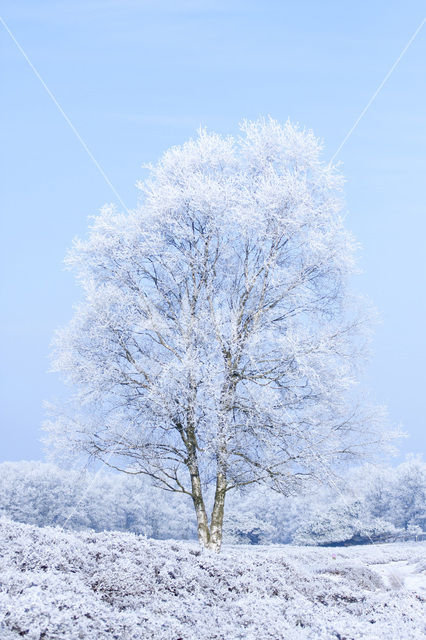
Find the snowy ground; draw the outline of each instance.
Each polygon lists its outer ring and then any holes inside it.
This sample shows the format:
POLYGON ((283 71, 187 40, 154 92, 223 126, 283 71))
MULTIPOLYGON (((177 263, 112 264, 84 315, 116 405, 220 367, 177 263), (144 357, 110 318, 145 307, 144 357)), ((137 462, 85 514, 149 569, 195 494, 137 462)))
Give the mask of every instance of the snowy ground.
POLYGON ((199 550, 196 544, 180 542, 161 542, 121 533, 72 533, 50 528, 42 529, 1 519, 0 524, 0 640, 24 638, 31 640, 113 640, 271 640, 328 639, 349 640, 370 639, 405 640, 425 638, 426 564, 426 543, 407 543, 338 549, 291 547, 227 547, 220 556, 199 550))

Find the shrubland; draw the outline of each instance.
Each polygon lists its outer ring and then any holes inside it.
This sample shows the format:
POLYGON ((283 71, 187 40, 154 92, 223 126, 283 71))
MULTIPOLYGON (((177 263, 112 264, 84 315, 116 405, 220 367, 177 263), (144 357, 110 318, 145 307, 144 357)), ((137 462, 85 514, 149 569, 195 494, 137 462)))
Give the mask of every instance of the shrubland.
POLYGON ((2 640, 14 640, 23 637, 33 640, 68 640, 125 638, 129 640, 224 640, 244 640, 290 638, 297 640, 324 640, 350 638, 377 640, 412 640, 424 637, 424 591, 419 584, 396 577, 393 582, 380 575, 388 565, 405 563, 419 580, 424 576, 424 544, 390 544, 337 550, 333 555, 329 549, 293 547, 224 547, 221 555, 200 549, 196 542, 155 541, 129 533, 115 532, 75 532, 25 525, 2 519, 0 523, 0 624, 2 640))

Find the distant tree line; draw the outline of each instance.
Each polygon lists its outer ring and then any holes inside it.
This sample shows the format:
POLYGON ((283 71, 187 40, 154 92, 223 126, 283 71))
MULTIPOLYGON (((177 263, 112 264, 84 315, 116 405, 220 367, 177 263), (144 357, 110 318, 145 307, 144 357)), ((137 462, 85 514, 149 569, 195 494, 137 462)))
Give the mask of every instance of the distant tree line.
MULTIPOLYGON (((418 457, 410 456, 405 462, 393 468, 364 465, 348 474, 343 484, 328 488, 317 488, 305 494, 287 497, 260 487, 237 493, 230 499, 224 525, 224 540, 228 543, 264 544, 285 543, 316 545, 360 544, 393 540, 422 539, 426 538, 426 464, 418 457)), ((192 517, 192 504, 185 495, 171 499, 168 494, 152 485, 147 478, 110 473, 77 472, 63 469, 48 463, 23 461, 0 463, 0 514, 17 521, 42 526, 59 526, 79 530, 84 529, 129 531, 158 539, 197 539, 197 530, 192 517)))

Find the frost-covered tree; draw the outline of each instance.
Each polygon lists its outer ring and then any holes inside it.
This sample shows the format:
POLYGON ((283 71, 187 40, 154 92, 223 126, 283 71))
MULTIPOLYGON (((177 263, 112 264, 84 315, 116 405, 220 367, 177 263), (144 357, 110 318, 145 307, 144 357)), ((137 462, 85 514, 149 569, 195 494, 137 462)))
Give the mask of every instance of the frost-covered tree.
POLYGON ((287 493, 297 480, 324 472, 331 461, 343 456, 357 456, 383 439, 375 415, 354 402, 355 366, 362 356, 365 303, 358 303, 348 294, 347 282, 354 270, 353 241, 343 226, 340 177, 334 167, 320 162, 320 146, 311 132, 302 131, 288 122, 284 127, 271 119, 243 123, 240 139, 200 131, 197 138, 167 151, 140 186, 142 197, 136 210, 124 214, 106 206, 94 221, 87 240, 77 240, 67 259, 84 291, 84 298, 68 327, 57 333, 54 365, 74 387, 73 401, 47 425, 53 443, 85 452, 126 473, 147 474, 163 489, 190 495, 195 508, 200 544, 218 551, 220 547, 226 493, 234 488, 262 482, 287 493), (215 486, 210 519, 205 499, 205 487, 215 486))
POLYGON ((336 486, 315 497, 310 508, 304 507, 301 520, 292 541, 301 544, 366 544, 377 541, 386 541, 398 539, 424 539, 426 528, 426 465, 419 456, 409 455, 405 461, 396 467, 385 467, 366 464, 348 473, 342 486, 336 486))
POLYGON ((154 487, 148 478, 141 476, 135 478, 122 474, 107 472, 95 474, 87 471, 79 472, 60 468, 55 465, 40 462, 19 461, 0 463, 0 515, 21 522, 41 526, 64 526, 68 529, 92 529, 96 531, 110 530, 129 531, 155 538, 191 539, 195 537, 196 531, 191 518, 191 507, 183 495, 174 497, 179 499, 175 510, 163 491, 154 487))
POLYGON ((366 544, 385 541, 391 538, 396 538, 400 532, 392 523, 378 518, 372 518, 362 500, 349 500, 345 496, 341 498, 337 498, 331 505, 321 504, 322 509, 315 512, 295 533, 293 541, 297 544, 306 545, 335 545, 366 544))
POLYGON ((350 485, 354 485, 355 493, 362 496, 363 501, 373 517, 382 518, 391 522, 400 529, 406 530, 410 527, 418 526, 422 532, 426 531, 426 464, 419 455, 410 454, 405 461, 394 468, 363 465, 359 470, 355 470, 348 479, 350 485))

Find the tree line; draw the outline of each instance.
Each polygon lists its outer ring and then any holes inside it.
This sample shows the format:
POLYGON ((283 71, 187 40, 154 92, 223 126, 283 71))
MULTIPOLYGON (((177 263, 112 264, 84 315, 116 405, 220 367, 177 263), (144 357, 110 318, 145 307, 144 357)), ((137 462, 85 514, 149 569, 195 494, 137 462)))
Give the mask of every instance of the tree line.
MULTIPOLYGON (((343 484, 332 487, 312 487, 304 494, 287 497, 258 486, 239 492, 230 500, 224 520, 224 541, 229 544, 280 544, 327 545, 366 543, 404 539, 423 539, 426 534, 426 464, 418 457, 412 456, 396 467, 364 465, 347 474, 343 484)), ((111 472, 100 473, 69 471, 49 463, 20 461, 0 463, 0 515, 25 523, 41 526, 64 526, 77 530, 109 530, 128 531, 158 539, 195 539, 198 535, 192 517, 192 505, 187 496, 173 497, 153 485, 150 480, 142 477, 134 478, 111 472)), ((206 501, 214 500, 211 494, 206 501)))

